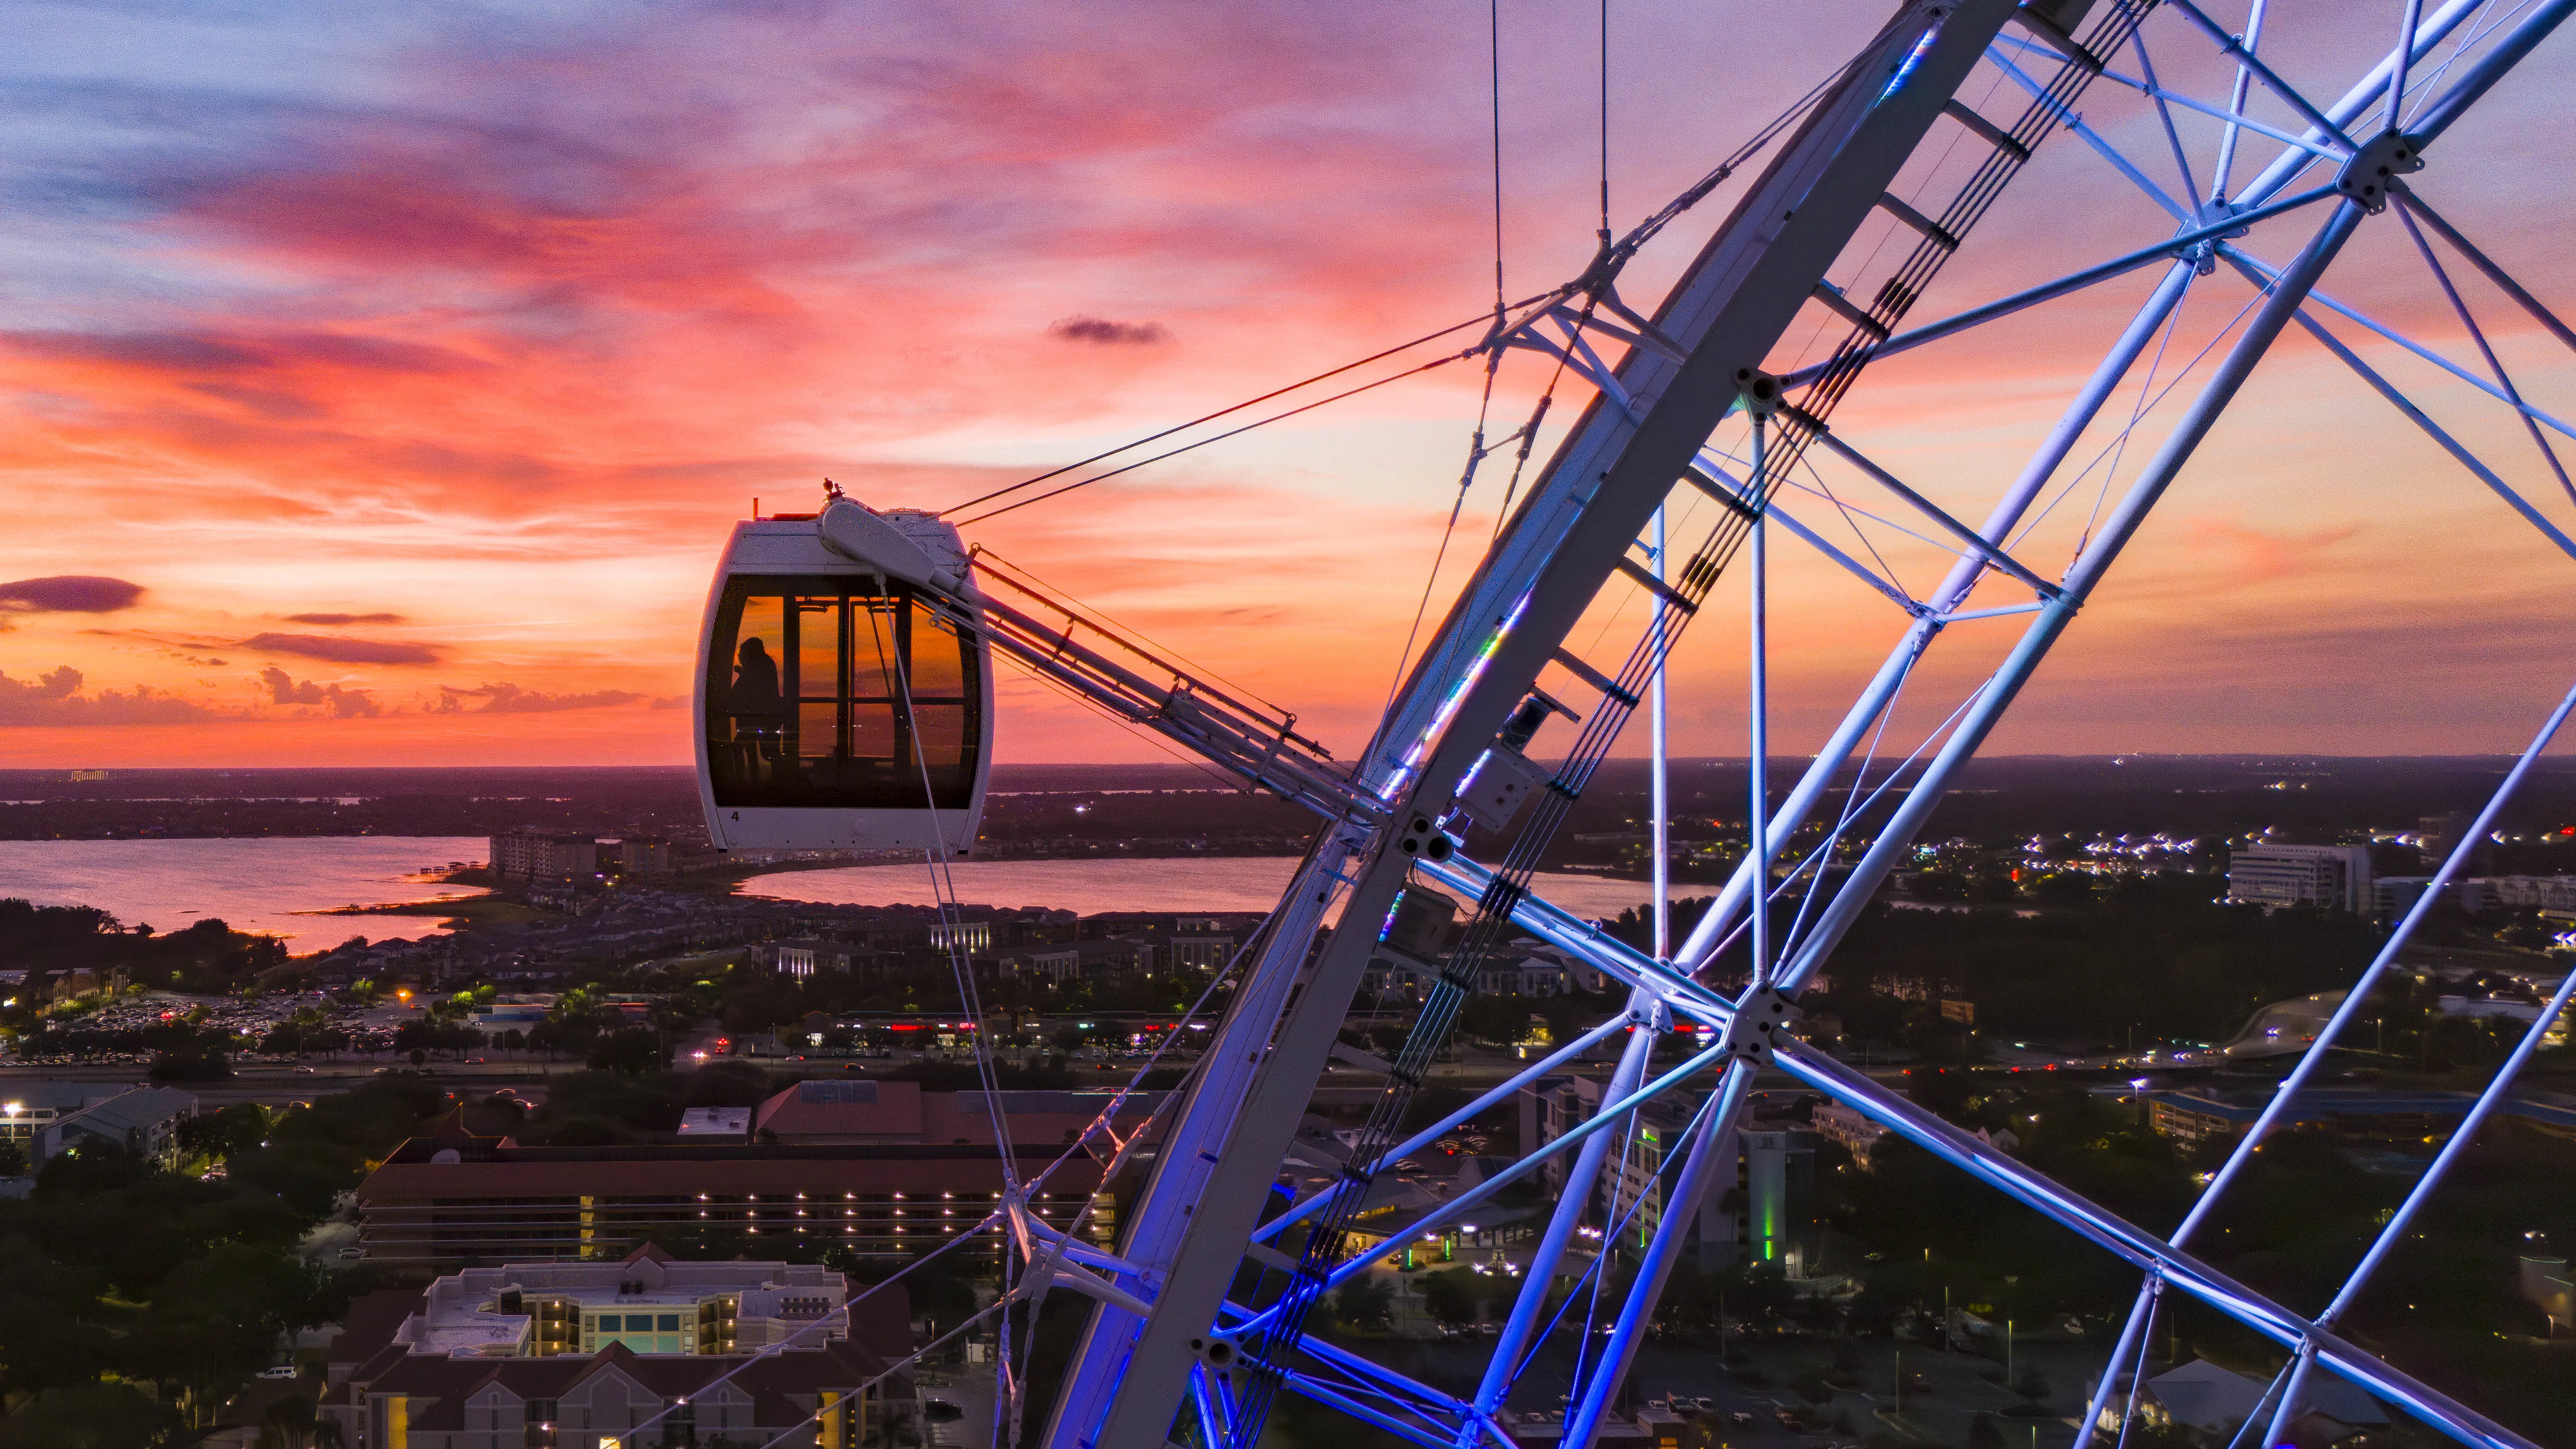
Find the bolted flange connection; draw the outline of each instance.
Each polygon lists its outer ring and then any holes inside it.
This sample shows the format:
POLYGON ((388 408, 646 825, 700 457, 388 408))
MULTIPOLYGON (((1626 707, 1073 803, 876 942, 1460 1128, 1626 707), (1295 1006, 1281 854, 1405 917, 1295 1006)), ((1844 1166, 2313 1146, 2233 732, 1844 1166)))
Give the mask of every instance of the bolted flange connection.
POLYGON ((1440 862, 1448 860, 1455 851, 1455 842, 1427 816, 1415 815, 1408 828, 1400 834, 1396 844, 1397 849, 1408 857, 1418 857, 1440 862))
POLYGON ((1211 1335, 1191 1340, 1191 1346, 1209 1368, 1221 1370, 1233 1366, 1241 1355, 1236 1338, 1231 1335, 1211 1335))
POLYGON ((1723 1043, 1730 1057, 1765 1064, 1770 1062, 1775 1044, 1786 1032, 1788 1025, 1804 1014, 1788 997, 1768 985, 1758 989, 1738 1007, 1727 1028, 1723 1043))
POLYGON ((2395 177, 2422 170, 2424 162, 2416 139, 2390 130, 2361 145, 2336 178, 2337 191, 2365 207, 2368 212, 2377 213, 2386 207, 2389 189, 2395 177))
POLYGON ((1767 417, 1775 414, 1782 402, 1782 383, 1778 376, 1754 368, 1746 367, 1737 369, 1736 382, 1743 408, 1749 415, 1767 417))

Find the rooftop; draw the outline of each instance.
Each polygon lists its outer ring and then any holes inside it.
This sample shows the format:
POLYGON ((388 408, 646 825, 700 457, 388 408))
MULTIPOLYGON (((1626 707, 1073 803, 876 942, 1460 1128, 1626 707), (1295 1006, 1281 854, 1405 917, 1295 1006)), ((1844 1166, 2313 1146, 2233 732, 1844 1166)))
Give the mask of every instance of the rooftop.
POLYGON ((391 1338, 412 1353, 461 1357, 510 1357, 524 1352, 534 1315, 498 1312, 502 1295, 514 1290, 531 1299, 565 1301, 588 1308, 621 1305, 690 1309, 710 1297, 737 1296, 741 1318, 815 1319, 843 1304, 848 1289, 840 1274, 817 1265, 769 1261, 684 1262, 646 1244, 616 1262, 510 1264, 465 1270, 436 1279, 391 1338))
MULTIPOLYGON (((564 1147, 521 1146, 504 1139, 439 1136, 410 1138, 367 1178, 357 1193, 363 1206, 420 1205, 512 1198, 544 1199, 585 1196, 651 1199, 701 1192, 727 1196, 815 1194, 879 1196, 892 1191, 990 1194, 1003 1187, 998 1152, 991 1144, 876 1144, 859 1147, 730 1143, 564 1147)), ((1099 1184, 1099 1164, 1080 1155, 1052 1174, 1047 1196, 1087 1197, 1099 1184)), ((1061 1141, 1016 1143, 1014 1158, 1050 1162, 1065 1150, 1061 1141)))

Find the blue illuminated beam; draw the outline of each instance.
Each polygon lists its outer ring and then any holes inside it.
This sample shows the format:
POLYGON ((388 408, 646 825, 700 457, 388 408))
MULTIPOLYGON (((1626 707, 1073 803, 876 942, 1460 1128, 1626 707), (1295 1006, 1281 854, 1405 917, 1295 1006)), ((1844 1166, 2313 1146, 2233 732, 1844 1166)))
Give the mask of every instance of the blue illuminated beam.
MULTIPOLYGON (((1557 1137, 1537 1151, 1454 1198, 1433 1206, 1403 1229, 1341 1262, 1326 1279, 1325 1290, 1335 1289, 1396 1252, 1429 1224, 1447 1221, 1492 1199, 1507 1187, 1538 1170, 1549 1159, 1578 1148, 1595 1134, 1624 1124, 1634 1110, 1723 1061, 1730 1050, 1723 1042, 1697 1053, 1622 1099, 1607 1101, 1597 1114, 1557 1137)), ((1265 1309, 1244 1319, 1246 1330, 1264 1325, 1273 1310, 1265 1309)))
POLYGON ((2317 1362, 2373 1394, 2401 1405, 2411 1414, 2459 1442, 2482 1449, 2540 1449, 2536 1444, 2229 1278, 2191 1254, 2131 1224, 1857 1072, 1798 1044, 1775 1044, 1773 1066, 1837 1100, 2138 1267, 2155 1271, 2165 1282, 2287 1348, 2313 1347, 2317 1362))
MULTIPOLYGON (((1394 1163, 1430 1146, 1451 1131, 1485 1111, 1511 1099, 1519 1091, 1570 1062, 1632 1024, 1631 1018, 1622 1014, 1609 1019, 1404 1142, 1379 1154, 1382 1161, 1394 1163)), ((1250 1236, 1254 1242, 1267 1241, 1316 1212, 1330 1200, 1336 1187, 1330 1184, 1264 1224, 1250 1236)))

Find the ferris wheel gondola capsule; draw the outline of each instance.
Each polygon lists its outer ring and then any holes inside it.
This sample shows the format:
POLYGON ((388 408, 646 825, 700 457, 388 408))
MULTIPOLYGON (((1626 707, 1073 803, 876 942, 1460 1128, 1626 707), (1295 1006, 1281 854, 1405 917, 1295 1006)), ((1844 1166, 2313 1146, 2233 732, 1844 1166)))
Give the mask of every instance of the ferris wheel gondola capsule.
POLYGON ((979 594, 956 529, 925 512, 869 509, 835 491, 822 512, 738 522, 708 596, 700 642, 695 704, 698 774, 711 843, 718 849, 941 849, 956 856, 970 852, 979 828, 991 751, 992 678, 979 594))

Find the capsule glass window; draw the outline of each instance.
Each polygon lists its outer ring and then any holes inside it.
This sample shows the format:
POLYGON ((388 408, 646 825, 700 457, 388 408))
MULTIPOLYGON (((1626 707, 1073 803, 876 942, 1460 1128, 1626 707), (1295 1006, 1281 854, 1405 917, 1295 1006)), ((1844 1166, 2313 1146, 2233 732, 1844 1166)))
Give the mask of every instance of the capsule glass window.
POLYGON ((964 810, 971 804, 980 734, 981 662, 968 640, 903 585, 879 595, 871 578, 739 575, 729 580, 716 619, 705 684, 708 755, 716 804, 736 807, 964 810))

